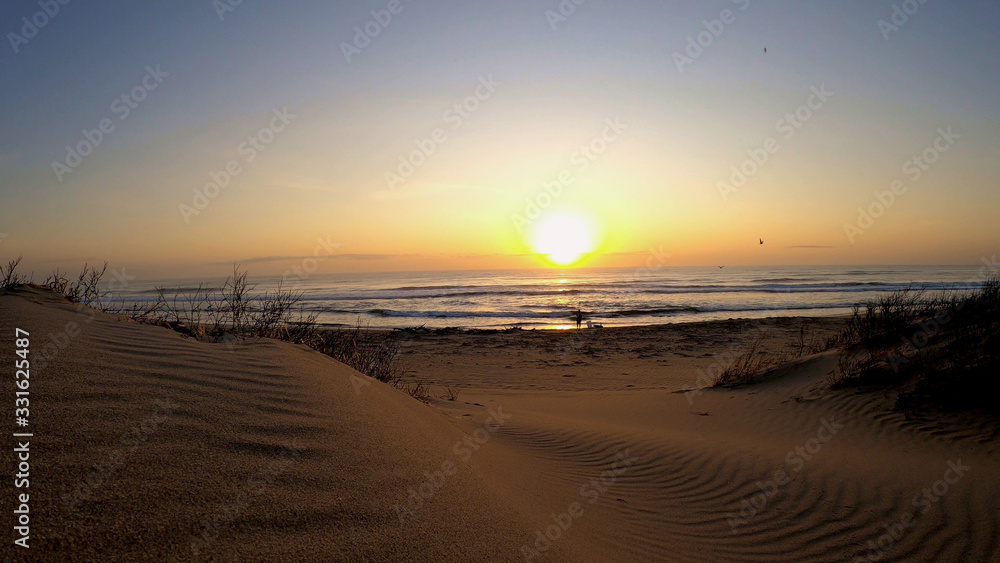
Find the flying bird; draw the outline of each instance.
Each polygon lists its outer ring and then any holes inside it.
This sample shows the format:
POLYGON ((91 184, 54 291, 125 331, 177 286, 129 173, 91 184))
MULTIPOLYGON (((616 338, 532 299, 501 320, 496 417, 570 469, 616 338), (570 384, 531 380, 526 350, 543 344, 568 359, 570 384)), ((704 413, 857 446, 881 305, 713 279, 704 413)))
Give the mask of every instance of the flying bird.
POLYGON ((762 245, 764 244, 764 241, 761 239, 759 239, 759 244, 762 245))
POLYGON ((722 269, 726 266, 718 266, 719 269, 722 269))
POLYGON ((767 50, 766 46, 763 50, 763 51, 766 55, 767 52, 767 50))

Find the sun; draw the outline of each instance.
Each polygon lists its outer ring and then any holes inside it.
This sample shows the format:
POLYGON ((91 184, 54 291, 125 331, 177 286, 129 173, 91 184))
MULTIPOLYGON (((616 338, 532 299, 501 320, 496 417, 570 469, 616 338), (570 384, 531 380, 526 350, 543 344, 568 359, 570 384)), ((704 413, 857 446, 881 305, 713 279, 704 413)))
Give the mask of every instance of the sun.
POLYGON ((590 252, 592 245, 592 237, 588 225, 578 217, 570 215, 557 215, 546 219, 539 227, 535 233, 534 246, 535 252, 546 257, 553 264, 561 266, 569 266, 579 261, 586 253, 590 252))

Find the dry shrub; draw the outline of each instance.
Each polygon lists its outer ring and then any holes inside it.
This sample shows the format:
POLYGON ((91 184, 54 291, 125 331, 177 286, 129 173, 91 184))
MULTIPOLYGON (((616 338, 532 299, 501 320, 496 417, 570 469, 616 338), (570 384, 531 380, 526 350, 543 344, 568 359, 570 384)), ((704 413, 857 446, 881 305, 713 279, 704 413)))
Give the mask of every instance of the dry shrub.
POLYGON ((403 391, 412 397, 425 403, 430 401, 430 395, 429 390, 422 382, 418 381, 413 384, 402 386, 403 391))
POLYGON ((17 269, 24 256, 19 256, 15 259, 10 261, 5 265, 0 265, 0 289, 5 289, 12 286, 23 284, 28 282, 28 278, 18 273, 17 269))
POLYGON ((339 361, 376 380, 397 385, 404 372, 397 358, 400 346, 398 335, 394 332, 371 330, 362 326, 360 319, 355 327, 324 330, 317 331, 317 334, 307 345, 339 361))
POLYGON ((450 401, 456 401, 458 398, 461 389, 457 389, 450 387, 452 386, 447 386, 445 395, 440 398, 450 401))

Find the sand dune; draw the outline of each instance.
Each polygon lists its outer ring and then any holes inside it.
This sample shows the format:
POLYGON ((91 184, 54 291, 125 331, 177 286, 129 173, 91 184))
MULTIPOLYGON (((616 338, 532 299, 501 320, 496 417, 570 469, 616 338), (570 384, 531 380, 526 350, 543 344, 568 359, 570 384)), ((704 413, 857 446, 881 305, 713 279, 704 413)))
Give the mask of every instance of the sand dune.
MULTIPOLYGON (((401 523, 394 506, 406 502, 409 488, 418 488, 427 472, 456 457, 451 448, 466 436, 441 414, 391 388, 373 382, 354 392, 355 372, 315 352, 283 343, 258 341, 228 346, 197 342, 161 328, 121 322, 103 315, 81 316, 68 304, 30 302, 32 298, 3 296, 0 317, 3 326, 28 329, 39 346, 73 322, 80 329, 45 367, 33 373, 34 463, 32 557, 38 560, 255 560, 460 559, 473 553, 486 559, 510 559, 521 536, 516 505, 497 493, 475 458, 448 479, 413 517, 401 523)), ((11 448, 4 448, 4 466, 12 467, 11 448)), ((12 354, 10 341, 3 342, 5 361, 12 354)))
MULTIPOLYGON (((634 333, 605 329, 602 343, 564 345, 567 335, 508 334, 417 339, 408 343, 409 362, 432 352, 453 368, 424 361, 417 375, 436 377, 435 386, 462 384, 459 400, 421 403, 304 347, 258 340, 227 345, 198 342, 173 332, 79 309, 44 290, 25 288, 0 297, 0 325, 31 331, 33 351, 32 394, 32 550, 12 553, 20 560, 205 560, 704 561, 855 560, 1000 561, 1000 475, 993 424, 906 419, 880 394, 828 390, 825 377, 837 360, 834 352, 799 359, 758 386, 686 394, 698 369, 712 363, 710 351, 735 338, 722 322, 634 333), (607 351, 637 341, 626 369, 607 351), (50 340, 53 358, 40 362, 50 340), (555 354, 560 365, 542 367, 555 354)), ((765 331, 776 343, 786 340, 799 329, 786 321, 765 331)), ((0 342, 5 364, 12 358, 12 341, 0 342)), ((13 466, 11 448, 4 448, 4 466, 13 466)))
MULTIPOLYGON (((554 463, 550 482, 582 482, 606 469, 615 452, 627 450, 634 461, 599 501, 608 513, 581 524, 566 540, 583 537, 602 546, 605 554, 622 553, 635 560, 767 561, 786 560, 840 561, 869 556, 869 539, 877 544, 889 526, 911 514, 914 525, 871 553, 881 560, 996 560, 998 554, 997 458, 951 436, 940 439, 842 406, 838 396, 799 401, 792 399, 815 389, 796 380, 770 385, 751 395, 746 391, 708 391, 691 406, 682 395, 661 391, 619 392, 613 397, 591 391, 563 397, 535 396, 503 399, 517 415, 502 436, 516 449, 530 450, 554 463), (953 480, 939 501, 913 497, 947 477, 953 480), (970 468, 962 477, 949 468, 959 463, 970 468)), ((822 381, 831 358, 819 357, 801 367, 804 380, 822 381)))

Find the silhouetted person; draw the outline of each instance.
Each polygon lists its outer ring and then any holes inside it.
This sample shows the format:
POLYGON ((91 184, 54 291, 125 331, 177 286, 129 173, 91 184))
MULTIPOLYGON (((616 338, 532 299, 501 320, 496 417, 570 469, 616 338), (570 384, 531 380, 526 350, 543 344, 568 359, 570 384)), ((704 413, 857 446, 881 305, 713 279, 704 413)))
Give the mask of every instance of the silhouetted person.
POLYGON ((578 329, 580 329, 582 324, 583 316, 582 312, 578 309, 575 313, 576 325, 578 329))

